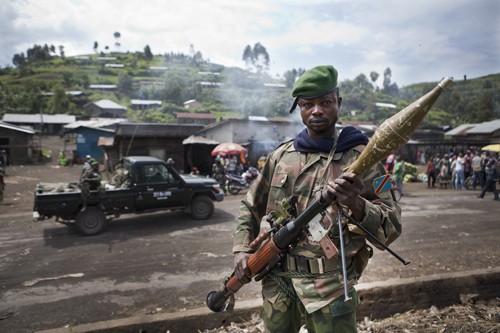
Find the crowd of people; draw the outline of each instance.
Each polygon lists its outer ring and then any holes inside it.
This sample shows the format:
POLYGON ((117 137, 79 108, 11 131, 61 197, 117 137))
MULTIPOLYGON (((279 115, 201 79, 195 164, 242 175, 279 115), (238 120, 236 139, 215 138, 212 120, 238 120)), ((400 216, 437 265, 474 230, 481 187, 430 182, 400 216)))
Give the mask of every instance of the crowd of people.
POLYGON ((487 191, 492 191, 494 195, 494 200, 500 200, 496 186, 496 184, 499 180, 499 164, 497 155, 488 150, 483 152, 468 150, 464 153, 459 151, 457 155, 452 151, 443 155, 437 154, 428 159, 426 166, 427 182, 428 188, 433 188, 438 184, 442 187, 450 187, 456 190, 463 190, 467 187, 466 182, 473 190, 480 189, 481 193, 477 196, 483 199, 487 191))
MULTIPOLYGON (((212 173, 211 177, 215 179, 220 185, 222 190, 226 193, 227 191, 227 175, 244 176, 246 171, 250 169, 250 165, 246 163, 246 159, 242 159, 241 155, 217 155, 214 162, 212 166, 212 173)), ((266 155, 259 158, 257 165, 257 170, 261 170, 266 160, 266 155)))

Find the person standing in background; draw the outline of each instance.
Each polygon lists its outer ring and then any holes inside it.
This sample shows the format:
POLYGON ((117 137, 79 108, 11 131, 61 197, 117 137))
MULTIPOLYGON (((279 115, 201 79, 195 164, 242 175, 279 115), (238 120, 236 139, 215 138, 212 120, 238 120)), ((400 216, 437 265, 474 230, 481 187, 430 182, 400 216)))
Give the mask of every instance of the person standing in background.
POLYGON ((498 201, 499 200, 500 200, 498 192, 496 186, 496 184, 499 178, 499 174, 496 163, 497 163, 495 159, 494 158, 490 158, 487 163, 486 167, 485 168, 486 179, 485 184, 482 189, 482 193, 477 197, 483 199, 487 190, 491 190, 493 192, 494 196, 494 200, 498 201))
POLYGON ((426 172, 428 179, 428 188, 433 188, 435 187, 437 172, 437 170, 435 166, 435 162, 434 162, 432 157, 428 159, 426 167, 426 172))
POLYGON ((478 183, 481 187, 481 176, 482 178, 481 171, 481 157, 477 151, 472 160, 472 166, 471 164, 473 175, 473 190, 476 190, 478 183))
POLYGON ((455 189, 459 189, 459 188, 463 190, 465 189, 465 176, 464 172, 465 168, 465 164, 462 152, 461 151, 456 159, 455 170, 455 189))
POLYGON ((396 183, 396 185, 400 190, 400 192, 402 196, 404 195, 403 184, 405 172, 405 161, 399 156, 398 155, 395 159, 396 161, 393 172, 394 179, 396 183))
POLYGON ((387 173, 392 174, 393 172, 394 166, 396 161, 395 160, 395 155, 396 154, 392 153, 387 157, 386 162, 386 169, 387 173))

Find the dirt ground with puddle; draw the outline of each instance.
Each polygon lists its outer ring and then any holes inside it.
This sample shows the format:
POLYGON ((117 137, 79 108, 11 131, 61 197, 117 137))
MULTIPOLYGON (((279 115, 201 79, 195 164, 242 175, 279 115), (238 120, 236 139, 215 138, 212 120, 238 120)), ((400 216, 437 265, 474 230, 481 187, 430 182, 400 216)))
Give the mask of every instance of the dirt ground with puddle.
MULTIPOLYGON (((220 288, 223 278, 231 273, 233 258, 231 252, 233 225, 242 195, 230 196, 216 206, 214 216, 208 221, 198 222, 182 212, 169 212, 124 216, 110 224, 102 234, 90 237, 81 237, 70 227, 48 220, 36 223, 32 221, 33 195, 37 182, 77 182, 82 166, 59 167, 53 161, 42 165, 8 166, 7 171, 5 200, 0 205, 0 332, 27 332, 155 313, 184 311, 188 309, 204 307, 207 292, 220 288)), ((483 200, 476 198, 478 191, 457 191, 449 189, 429 189, 422 183, 405 184, 406 195, 401 202, 403 213, 403 235, 390 247, 412 263, 405 267, 386 253, 376 251, 360 283, 396 278, 417 277, 449 272, 461 272, 499 267, 500 204, 489 192, 483 200)), ((484 314, 489 324, 497 324, 479 329, 444 330, 403 326, 369 331, 372 332, 498 332, 498 315, 490 315, 469 304, 465 316, 458 316, 464 325, 480 320, 484 314)), ((250 283, 237 292, 237 300, 260 298, 259 283, 250 283)), ((437 312, 422 312, 430 324, 443 320, 442 308, 437 312)), ((393 325, 403 325, 401 318, 394 317, 393 325)), ((498 302, 491 306, 498 310, 498 302)))

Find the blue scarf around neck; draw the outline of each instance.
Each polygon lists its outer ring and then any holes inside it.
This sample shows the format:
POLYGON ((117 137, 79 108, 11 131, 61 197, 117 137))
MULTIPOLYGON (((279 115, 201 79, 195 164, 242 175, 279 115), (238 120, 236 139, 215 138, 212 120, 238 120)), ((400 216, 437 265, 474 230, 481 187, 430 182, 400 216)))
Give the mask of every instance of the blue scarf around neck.
MULTIPOLYGON (((322 152, 329 153, 333 147, 334 143, 334 138, 324 138, 316 140, 310 137, 307 132, 307 129, 303 129, 294 139, 293 144, 296 150, 303 153, 315 153, 322 152)), ((339 135, 337 145, 336 152, 343 152, 358 145, 366 145, 368 142, 368 137, 357 129, 351 126, 344 127, 339 135)))

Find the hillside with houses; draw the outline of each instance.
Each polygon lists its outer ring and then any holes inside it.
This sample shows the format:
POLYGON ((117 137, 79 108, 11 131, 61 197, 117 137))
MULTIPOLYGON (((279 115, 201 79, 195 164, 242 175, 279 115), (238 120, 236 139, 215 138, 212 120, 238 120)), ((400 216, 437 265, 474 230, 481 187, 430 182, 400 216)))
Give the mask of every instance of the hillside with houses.
MULTIPOLYGON (((112 167, 120 157, 130 155, 153 155, 161 158, 174 157, 180 169, 187 172, 194 166, 208 174, 211 161, 210 151, 218 142, 233 142, 243 144, 249 148, 249 161, 254 164, 259 156, 267 153, 280 142, 290 138, 303 127, 298 116, 290 117, 288 112, 291 102, 290 92, 294 81, 302 71, 294 69, 274 78, 264 71, 226 67, 203 59, 200 55, 193 57, 181 54, 147 55, 143 52, 83 55, 75 57, 54 57, 0 70, 0 148, 7 150, 11 163, 35 163, 44 157, 43 135, 60 135, 75 164, 89 154, 112 167)), ((500 142, 500 73, 484 77, 455 79, 454 87, 442 95, 402 153, 411 161, 418 151, 445 152, 451 148, 462 149, 500 142)), ((433 88, 437 82, 416 83, 403 88, 390 81, 390 70, 384 73, 384 86, 379 86, 362 73, 353 80, 341 80, 339 86, 344 99, 340 126, 352 125, 370 135, 381 122, 433 88)))

